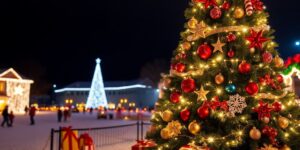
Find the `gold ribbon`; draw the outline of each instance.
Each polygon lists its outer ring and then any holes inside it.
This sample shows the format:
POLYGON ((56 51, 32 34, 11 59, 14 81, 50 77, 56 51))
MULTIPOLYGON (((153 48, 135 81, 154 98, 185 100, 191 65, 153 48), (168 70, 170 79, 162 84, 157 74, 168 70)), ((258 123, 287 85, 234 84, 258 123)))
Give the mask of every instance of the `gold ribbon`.
POLYGON ((289 93, 286 91, 284 91, 284 93, 278 96, 276 95, 274 95, 270 93, 260 93, 254 96, 256 99, 272 99, 270 100, 274 99, 272 100, 279 99, 284 97, 289 93))
MULTIPOLYGON (((226 32, 231 32, 235 31, 240 32, 246 31, 250 28, 246 26, 240 25, 242 26, 232 26, 216 28, 207 27, 207 26, 203 21, 197 24, 195 29, 190 29, 190 31, 192 34, 187 37, 187 40, 191 42, 191 41, 195 41, 201 38, 205 38, 212 35, 219 33, 226 32)), ((270 26, 264 24, 259 26, 249 27, 252 29, 258 32, 259 31, 263 30, 266 31, 270 30, 270 26)))

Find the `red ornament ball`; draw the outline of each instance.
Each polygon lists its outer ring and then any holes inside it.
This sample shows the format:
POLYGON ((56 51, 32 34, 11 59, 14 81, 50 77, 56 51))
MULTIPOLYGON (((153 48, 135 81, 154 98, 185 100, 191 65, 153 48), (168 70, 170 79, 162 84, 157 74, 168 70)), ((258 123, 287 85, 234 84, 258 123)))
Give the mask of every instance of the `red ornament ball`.
POLYGON ((278 74, 276 77, 276 79, 278 82, 279 83, 283 83, 284 80, 282 75, 278 74))
POLYGON ((175 67, 175 70, 180 73, 184 72, 186 67, 185 64, 181 63, 177 63, 175 67))
POLYGON ((213 7, 215 8, 211 9, 210 13, 210 17, 213 19, 218 19, 222 16, 222 12, 220 8, 218 7, 213 7))
POLYGON ((232 42, 236 40, 236 35, 232 33, 229 33, 226 37, 228 42, 232 42))
POLYGON ((204 119, 208 117, 210 112, 209 109, 209 107, 207 106, 202 106, 197 109, 197 113, 199 117, 199 118, 204 119))
POLYGON ((239 63, 238 70, 239 72, 243 74, 247 74, 250 73, 251 69, 251 64, 250 64, 245 61, 243 61, 240 65, 239 63))
POLYGON ((258 84, 254 82, 252 82, 248 83, 249 84, 245 87, 245 91, 250 95, 254 95, 258 93, 259 88, 258 84))
POLYGON ((184 80, 181 82, 181 89, 184 91, 182 92, 189 93, 194 92, 196 87, 196 85, 194 79, 189 78, 184 80))
POLYGON ((177 92, 172 92, 174 93, 171 93, 170 97, 170 101, 173 103, 178 103, 180 100, 181 93, 177 92))
POLYGON ((227 56, 230 58, 233 58, 235 54, 235 52, 231 49, 227 52, 227 56))
POLYGON ((184 121, 188 121, 189 118, 191 113, 188 109, 185 109, 181 111, 180 114, 180 118, 184 121))
POLYGON ((271 53, 269 52, 265 52, 262 54, 263 62, 267 63, 271 63, 273 59, 273 57, 271 53))
POLYGON ((280 102, 274 102, 272 105, 273 110, 276 112, 280 112, 282 110, 282 106, 280 102))
POLYGON ((231 6, 231 4, 227 1, 225 1, 222 6, 223 9, 225 10, 229 10, 231 6))
POLYGON ((212 50, 210 46, 206 44, 203 44, 199 46, 197 52, 198 55, 201 59, 206 60, 212 55, 212 50))

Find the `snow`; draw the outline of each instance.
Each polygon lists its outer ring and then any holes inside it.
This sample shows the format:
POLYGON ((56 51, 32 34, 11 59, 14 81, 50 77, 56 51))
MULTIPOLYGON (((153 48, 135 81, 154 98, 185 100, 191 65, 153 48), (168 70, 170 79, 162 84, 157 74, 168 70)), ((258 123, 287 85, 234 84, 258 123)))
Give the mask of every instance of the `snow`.
MULTIPOLYGON (((57 121, 56 112, 38 112, 35 118, 36 124, 33 126, 29 125, 30 120, 28 115, 16 115, 15 121, 13 127, 9 128, 4 126, 4 128, 0 127, 0 149, 3 150, 49 150, 50 140, 50 132, 52 128, 57 129, 60 127, 64 127, 71 126, 74 128, 91 128, 115 126, 136 123, 135 119, 131 121, 127 120, 98 120, 96 116, 96 112, 93 114, 85 113, 87 114, 78 113, 80 114, 73 113, 70 121, 58 123, 57 121)), ((134 125, 133 127, 126 129, 126 133, 122 133, 128 137, 127 141, 121 139, 120 142, 112 145, 106 145, 101 148, 101 150, 130 149, 130 146, 136 142, 134 140, 136 136, 136 128, 134 125)), ((102 135, 102 131, 99 135, 103 138, 108 138, 108 134, 113 138, 109 133, 103 134, 102 135)), ((97 149, 100 149, 98 146, 97 149)))

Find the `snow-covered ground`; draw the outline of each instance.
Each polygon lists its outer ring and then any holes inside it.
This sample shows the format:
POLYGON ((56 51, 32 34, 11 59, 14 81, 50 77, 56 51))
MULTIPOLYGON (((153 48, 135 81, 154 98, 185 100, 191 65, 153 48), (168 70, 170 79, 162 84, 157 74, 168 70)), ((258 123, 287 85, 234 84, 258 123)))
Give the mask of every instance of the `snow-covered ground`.
MULTIPOLYGON (((38 112, 36 119, 36 124, 33 126, 29 125, 29 116, 25 115, 16 115, 14 126, 10 128, 0 128, 0 149, 3 150, 49 150, 50 140, 50 132, 52 128, 57 129, 60 127, 71 126, 74 128, 86 128, 105 127, 123 125, 127 124, 136 123, 136 121, 116 120, 100 120, 96 119, 96 113, 92 114, 92 115, 88 113, 84 114, 80 113, 80 114, 73 113, 71 119, 67 122, 58 123, 57 120, 56 113, 52 112, 38 112)), ((120 139, 118 143, 111 145, 106 145, 102 147, 96 149, 107 150, 116 150, 114 149, 123 150, 127 150, 136 142, 133 140, 136 136, 136 127, 126 128, 126 131, 120 130, 124 134, 128 137, 127 141, 122 139, 120 139)), ((97 135, 98 137, 103 135, 104 136, 99 138, 108 138, 109 135, 112 140, 115 137, 109 133, 102 132, 97 135)), ((118 139, 118 134, 114 136, 118 139)))

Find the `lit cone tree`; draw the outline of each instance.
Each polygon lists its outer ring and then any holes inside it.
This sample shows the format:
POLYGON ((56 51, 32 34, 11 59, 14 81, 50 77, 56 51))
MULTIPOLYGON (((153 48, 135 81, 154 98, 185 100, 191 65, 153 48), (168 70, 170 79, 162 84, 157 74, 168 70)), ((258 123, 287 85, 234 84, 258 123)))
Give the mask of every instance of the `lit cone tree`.
POLYGON ((151 119, 152 125, 147 137, 155 141, 158 145, 157 149, 176 150, 198 149, 223 150, 276 150, 299 149, 300 144, 299 107, 294 100, 296 95, 285 90, 283 79, 280 73, 284 68, 283 61, 276 50, 277 45, 273 40, 273 31, 268 25, 268 15, 263 4, 260 0, 193 0, 185 14, 188 21, 185 25, 186 30, 181 33, 182 39, 174 53, 171 63, 170 73, 163 76, 160 86, 160 95, 156 105, 156 111, 151 119))

